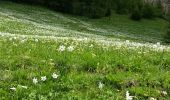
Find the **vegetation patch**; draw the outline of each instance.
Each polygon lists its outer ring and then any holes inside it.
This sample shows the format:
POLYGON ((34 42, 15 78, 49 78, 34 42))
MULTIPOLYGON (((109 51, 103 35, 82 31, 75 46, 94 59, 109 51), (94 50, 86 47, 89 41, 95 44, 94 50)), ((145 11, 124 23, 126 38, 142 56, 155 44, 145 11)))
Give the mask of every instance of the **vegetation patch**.
POLYGON ((110 98, 115 99, 120 99, 125 98, 126 91, 128 91, 137 99, 148 99, 152 97, 159 99, 169 99, 169 81, 170 83, 169 75, 169 71, 168 67, 170 66, 168 62, 169 56, 169 51, 168 47, 165 48, 158 44, 152 47, 148 46, 141 46, 138 44, 139 47, 133 46, 131 42, 127 41, 120 43, 122 45, 114 45, 114 42, 108 45, 103 42, 91 41, 82 41, 66 39, 61 39, 55 40, 47 38, 48 39, 20 37, 1 36, 0 46, 1 46, 0 56, 1 74, 1 86, 0 95, 1 99, 33 99, 62 98, 71 99, 75 98, 80 99, 90 98, 99 99, 106 99, 110 98), (163 66, 166 64, 166 70, 163 66), (155 48, 153 47, 158 46, 155 48))

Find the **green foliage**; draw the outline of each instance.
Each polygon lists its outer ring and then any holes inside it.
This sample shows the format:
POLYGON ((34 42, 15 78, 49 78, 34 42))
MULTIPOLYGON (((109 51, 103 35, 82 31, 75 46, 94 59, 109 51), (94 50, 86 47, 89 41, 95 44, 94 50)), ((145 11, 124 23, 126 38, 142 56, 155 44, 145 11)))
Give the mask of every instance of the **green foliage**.
POLYGON ((165 14, 165 12, 162 4, 160 0, 159 0, 154 7, 155 16, 158 17, 163 18, 165 14))
POLYGON ((103 17, 107 15, 111 15, 111 10, 109 10, 111 5, 110 4, 110 0, 105 0, 104 2, 101 0, 87 0, 89 1, 85 0, 13 0, 11 1, 26 3, 33 4, 37 4, 45 6, 51 9, 63 12, 68 13, 84 16, 85 16, 93 18, 99 18, 103 17))
POLYGON ((0 28, 1 32, 7 33, 24 34, 30 35, 39 34, 44 35, 48 33, 50 36, 54 34, 56 35, 54 36, 87 36, 86 32, 92 35, 99 35, 113 37, 111 38, 116 37, 126 39, 134 39, 140 41, 156 42, 159 41, 163 40, 162 37, 163 39, 162 33, 166 33, 167 29, 167 24, 169 23, 165 20, 159 18, 152 20, 142 20, 139 22, 135 22, 130 19, 128 15, 121 15, 114 13, 109 18, 107 17, 100 19, 94 20, 87 18, 85 18, 78 16, 77 17, 51 11, 42 7, 18 4, 9 2, 1 2, 0 5, 1 12, 6 14, 1 15, 0 19, 0 28), (58 29, 58 27, 62 27, 67 25, 67 29, 62 30, 58 29), (10 14, 11 14, 18 19, 17 20, 13 19, 12 19, 10 14), (26 17, 30 18, 25 21, 26 17), (121 35, 121 36, 117 34, 118 33, 122 34, 121 35), (23 20, 21 21, 16 21, 18 20, 23 20), (99 28, 103 30, 98 30, 99 28), (36 22, 34 25, 34 21, 36 22), (41 27, 38 26, 41 25, 41 27), (48 27, 45 26, 48 25, 48 27), (79 33, 76 32, 79 31, 79 33))
POLYGON ((138 6, 135 6, 134 10, 132 10, 131 19, 136 20, 140 20, 142 17, 141 12, 138 6))
POLYGON ((6 69, 1 69, 0 94, 0 99, 6 99, 10 98, 17 99, 41 99, 41 100, 61 98, 64 99, 97 99, 112 99, 117 98, 121 100, 125 97, 125 92, 129 91, 132 96, 143 99, 149 99, 149 97, 153 97, 159 99, 167 99, 170 97, 169 93, 170 86, 169 84, 170 80, 169 73, 170 75, 169 69, 164 69, 162 64, 166 64, 166 66, 170 66, 169 60, 170 55, 168 51, 163 52, 152 49, 145 46, 141 48, 136 48, 128 47, 124 45, 120 46, 104 44, 96 41, 91 42, 87 42, 67 39, 59 39, 55 40, 48 38, 39 39, 38 43, 34 38, 25 37, 26 41, 22 42, 23 37, 18 37, 11 41, 10 38, 15 38, 11 36, 4 36, 0 38, 0 48, 0 64, 7 64, 6 69), (67 47, 71 45, 75 47, 74 51, 68 52, 66 48, 64 52, 56 50, 56 47, 58 49, 62 42, 67 47), (52 78, 52 73, 57 73, 58 77, 57 79, 52 78), (34 84, 32 80, 34 77, 38 79, 38 83, 34 84), (46 76, 48 80, 42 81, 41 79, 42 76, 46 76), (103 84, 103 88, 99 88, 99 81, 103 84), (19 64, 22 65, 15 68, 12 67, 19 64), (162 94, 162 91, 168 92, 168 94, 162 94), (16 91, 11 89, 12 87, 16 87, 16 91), (20 87, 25 85, 27 88, 20 87), (162 58, 167 59, 162 61, 162 58))
POLYGON ((168 13, 166 17, 169 23, 167 32, 164 34, 163 38, 163 42, 167 44, 170 44, 170 13, 168 13))
POLYGON ((112 10, 114 10, 119 14, 130 14, 132 19, 137 20, 141 19, 141 14, 143 18, 148 18, 150 19, 156 17, 163 17, 163 7, 161 3, 162 2, 158 2, 154 5, 147 3, 143 3, 143 0, 105 0, 103 3, 103 0, 11 0, 11 1, 23 3, 36 4, 45 6, 50 9, 63 12, 82 16, 86 16, 92 18, 99 18, 112 15, 111 14, 112 10))
POLYGON ((164 38, 163 41, 168 44, 170 44, 170 27, 169 30, 164 34, 164 38))
POLYGON ((147 3, 143 6, 142 13, 143 18, 147 18, 150 19, 155 17, 155 14, 153 6, 150 4, 147 3))
POLYGON ((124 100, 126 91, 129 91, 131 96, 135 96, 135 99, 144 100, 150 99, 150 97, 160 100, 169 100, 170 98, 169 92, 170 88, 170 52, 168 48, 163 52, 159 51, 154 47, 156 51, 152 48, 148 48, 147 45, 152 46, 151 44, 145 43, 143 47, 139 47, 144 43, 136 44, 140 46, 135 48, 136 43, 127 42, 129 45, 123 45, 127 43, 119 38, 119 40, 105 37, 103 38, 92 34, 106 35, 107 37, 108 33, 112 34, 118 31, 126 34, 131 33, 136 35, 141 34, 144 36, 148 36, 149 39, 156 34, 164 31, 162 27, 166 26, 166 22, 160 19, 150 20, 142 20, 139 22, 132 21, 128 19, 128 16, 124 15, 113 15, 108 22, 108 18, 96 19, 97 20, 79 17, 74 17, 54 12, 43 8, 23 5, 6 2, 4 3, 0 3, 0 32, 3 32, 0 36, 0 99, 5 100, 12 99, 16 100, 20 99, 27 100, 34 99, 43 100, 52 99, 50 100, 61 99, 77 100, 82 99, 89 100, 93 99, 98 100, 105 100, 109 99, 114 100, 124 100), (60 45, 66 46, 65 51, 61 52, 57 51, 60 45), (74 46, 74 51, 68 53, 68 46, 74 46), (52 79, 52 75, 54 72, 60 76, 56 79, 52 79), (33 84, 32 80, 35 76, 38 80, 38 84, 33 84), (42 82, 41 78, 43 76, 47 76, 47 80, 42 82), (104 84, 102 89, 99 89, 99 82, 104 84), (19 85, 28 86, 27 90, 19 85), (16 87, 16 91, 9 88, 16 87), (98 28, 103 29, 102 33, 98 28), (153 32, 155 33, 153 35, 149 34, 153 32), (164 95, 162 91, 165 91, 164 95), (83 31, 79 32, 83 29, 83 31))
POLYGON ((125 0, 116 0, 112 3, 116 3, 116 12, 119 14, 124 14, 128 13, 128 9, 127 9, 129 6, 129 1, 125 0))
POLYGON ((140 20, 141 18, 145 18, 149 19, 157 17, 163 17, 164 11, 163 12, 163 7, 161 3, 161 2, 158 1, 158 2, 154 4, 150 3, 144 3, 143 0, 113 0, 112 3, 113 7, 114 5, 113 9, 115 9, 118 14, 129 14, 131 15, 131 19, 136 20, 140 20))

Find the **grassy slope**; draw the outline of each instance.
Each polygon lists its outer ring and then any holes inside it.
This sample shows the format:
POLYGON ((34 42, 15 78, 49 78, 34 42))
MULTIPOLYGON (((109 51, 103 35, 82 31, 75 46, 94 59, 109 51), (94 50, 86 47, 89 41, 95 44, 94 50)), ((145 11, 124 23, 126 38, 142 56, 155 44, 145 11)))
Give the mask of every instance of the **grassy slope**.
POLYGON ((143 41, 156 42, 161 40, 162 38, 162 34, 166 32, 167 24, 167 22, 163 20, 159 19, 147 20, 143 20, 139 22, 133 21, 128 18, 128 16, 115 14, 111 17, 109 18, 105 18, 97 20, 90 19, 79 17, 72 16, 68 15, 65 15, 47 10, 39 7, 24 6, 19 4, 15 4, 7 2, 2 2, 0 5, 1 17, 0 15, 1 21, 1 32, 8 32, 14 34, 38 34, 51 35, 49 34, 60 36, 74 36, 76 32, 79 36, 87 36, 87 33, 92 34, 96 34, 100 36, 119 37, 119 38, 143 40, 143 41))
POLYGON ((102 18, 104 19, 100 20, 101 19, 93 21, 93 23, 99 27, 101 27, 109 30, 109 34, 105 34, 111 36, 116 33, 118 33, 128 38, 137 39, 141 40, 146 41, 154 42, 159 41, 162 39, 162 35, 167 32, 167 22, 161 19, 156 19, 148 20, 144 19, 140 21, 133 21, 129 19, 129 16, 123 15, 121 15, 113 14, 111 18, 102 18))
POLYGON ((164 52, 152 50, 147 47, 141 47, 137 48, 132 46, 122 44, 121 46, 113 45, 105 45, 100 43, 72 40, 65 40, 59 39, 56 41, 49 39, 30 38, 24 37, 16 37, 16 38, 12 36, 8 37, 4 36, 5 37, 0 37, 0 78, 0 98, 3 99, 44 99, 46 100, 47 98, 54 99, 58 98, 67 99, 102 99, 123 100, 125 97, 125 92, 130 90, 130 94, 134 96, 136 100, 146 100, 152 97, 162 100, 166 100, 170 99, 170 76, 169 78, 170 70, 170 55, 169 51, 164 51, 164 52), (59 52, 58 49, 60 45, 64 45, 67 47, 72 46, 75 48, 74 51, 70 52, 67 50, 63 52, 59 52), (59 75, 59 79, 53 79, 51 76, 53 72, 59 75), (33 84, 32 80, 34 77, 39 79, 37 84, 33 84), (44 82, 41 81, 41 76, 47 76, 47 80, 44 82), (101 89, 99 88, 99 84, 101 82, 105 86, 101 89), (24 89, 19 85, 27 86, 29 89, 24 89), (16 91, 10 90, 13 86, 17 89, 16 91))
MULTIPOLYGON (((90 42, 67 39, 66 40, 60 39, 42 39, 34 35, 43 35, 72 37, 79 36, 100 39, 99 36, 94 34, 99 34, 108 36, 107 32, 112 34, 118 31, 123 34, 138 34, 138 29, 143 28, 139 31, 149 38, 152 33, 161 34, 166 25, 165 21, 158 19, 152 21, 142 20, 140 24, 131 21, 125 16, 112 17, 113 22, 108 22, 107 17, 100 20, 92 20, 85 18, 78 18, 53 12, 39 7, 24 6, 7 2, 3 3, 0 3, 0 32, 15 34, 20 34, 17 36, 11 36, 8 34, 0 34, 0 99, 50 99, 62 98, 65 99, 102 99, 121 100, 125 99, 125 92, 130 90, 130 94, 134 96, 136 100, 146 100, 152 97, 162 100, 166 100, 170 99, 170 76, 169 78, 170 70, 170 55, 169 51, 162 51, 157 49, 162 47, 161 45, 157 45, 141 46, 141 44, 135 44, 127 42, 122 44, 118 42, 113 42, 113 44, 108 45, 108 40, 101 43, 97 43, 90 39, 90 42), (63 52, 58 52, 59 45, 72 46, 76 49, 72 52, 65 51, 63 52), (59 75, 59 78, 55 80, 51 76, 54 72, 59 75), (32 81, 34 77, 38 78, 39 83, 35 85, 32 81), (47 80, 44 82, 40 81, 41 76, 47 76, 47 80), (104 84, 103 88, 99 90, 99 84, 100 82, 104 84), (10 90, 11 87, 16 87, 17 91, 10 90), (18 85, 23 85, 29 88, 25 89, 18 85), (29 39, 28 36, 20 36, 22 35, 32 35, 29 39), (122 20, 118 20, 119 17, 122 20), (164 93, 165 91, 169 94, 164 93)), ((120 37, 128 38, 128 36, 134 38, 130 35, 124 35, 120 37)), ((164 49, 167 50, 168 47, 164 49)), ((155 35, 156 39, 157 35, 155 35)))
POLYGON ((24 37, 2 36, 4 37, 0 37, 0 68, 0 98, 3 99, 46 99, 48 98, 53 99, 59 98, 66 99, 102 99, 123 100, 125 97, 125 92, 130 90, 130 94, 134 96, 136 100, 146 100, 152 97, 159 99, 163 99, 167 100, 170 99, 170 83, 169 85, 170 79, 169 75, 170 73, 170 55, 169 51, 164 51, 164 52, 152 50, 147 47, 141 47, 137 48, 124 45, 118 46, 109 46, 99 43, 82 41, 68 40, 59 39, 56 41, 49 39, 30 38, 24 37), (68 52, 68 50, 59 53, 58 49, 60 45, 64 45, 67 47, 72 46, 76 49, 72 52, 68 52), (51 75, 55 72, 59 75, 59 79, 52 79, 51 75), (38 84, 33 84, 32 80, 34 77, 38 78, 38 84), (44 82, 41 81, 41 76, 47 76, 47 80, 44 82), (105 86, 101 89, 99 89, 99 81, 105 86), (11 86, 17 88, 17 91, 10 90, 11 86), (21 88, 20 85, 28 86, 28 89, 21 88), (166 91, 165 93, 162 91, 166 91))

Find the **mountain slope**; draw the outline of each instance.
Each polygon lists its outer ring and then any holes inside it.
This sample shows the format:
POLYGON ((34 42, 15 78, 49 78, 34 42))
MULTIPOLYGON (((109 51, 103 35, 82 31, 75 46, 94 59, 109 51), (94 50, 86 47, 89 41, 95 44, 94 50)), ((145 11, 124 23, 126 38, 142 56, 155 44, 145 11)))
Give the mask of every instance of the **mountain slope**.
POLYGON ((72 100, 116 100, 123 100, 133 96, 134 100, 170 100, 170 46, 161 45, 161 43, 149 43, 145 41, 155 42, 159 41, 159 35, 165 31, 167 23, 166 21, 160 19, 150 20, 143 20, 140 22, 133 22, 126 16, 115 15, 109 19, 110 18, 96 19, 96 20, 62 14, 48 10, 44 8, 5 2, 0 1, 0 79, 0 100, 16 100, 20 99, 29 100, 53 100, 57 99, 72 100), (139 37, 140 34, 143 37, 139 37))
POLYGON ((41 35, 66 36, 71 36, 76 37, 74 36, 87 37, 113 37, 127 39, 133 39, 142 41, 155 42, 160 42, 162 39, 162 34, 166 32, 167 28, 167 22, 161 19, 145 20, 138 22, 130 20, 127 16, 114 14, 112 17, 100 19, 90 19, 82 17, 74 16, 72 16, 51 11, 44 8, 39 7, 35 7, 26 5, 16 4, 8 2, 1 1, 0 6, 0 31, 3 32, 15 34, 34 34, 41 35))

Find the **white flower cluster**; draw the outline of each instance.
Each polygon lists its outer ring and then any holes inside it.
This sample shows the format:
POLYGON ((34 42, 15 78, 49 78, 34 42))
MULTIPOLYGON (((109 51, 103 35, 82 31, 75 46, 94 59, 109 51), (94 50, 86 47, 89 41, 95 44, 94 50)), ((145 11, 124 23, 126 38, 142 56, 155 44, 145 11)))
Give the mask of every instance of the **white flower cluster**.
POLYGON ((99 87, 98 85, 99 89, 103 89, 104 85, 102 82, 99 82, 99 87))
MULTIPOLYGON (((57 79, 59 75, 58 75, 55 73, 54 73, 51 75, 53 79, 57 79)), ((47 77, 46 76, 42 76, 41 79, 41 81, 45 82, 47 79, 47 77)), ((32 81, 33 81, 34 84, 37 84, 38 83, 38 79, 34 77, 32 81)))
MULTIPOLYGON (((74 37, 63 37, 47 36, 30 35, 29 35, 9 34, 11 33, 1 33, 0 31, 0 37, 10 38, 8 39, 11 41, 16 40, 16 39, 20 40, 21 43, 23 43, 29 39, 34 40, 32 41, 39 42, 41 40, 48 40, 52 41, 52 40, 57 42, 58 41, 65 40, 63 41, 67 40, 69 43, 69 40, 73 40, 79 42, 83 42, 88 43, 86 42, 95 41, 93 42, 100 44, 98 45, 102 45, 105 49, 106 46, 106 48, 110 46, 113 46, 117 48, 118 49, 123 47, 129 49, 136 49, 147 48, 154 51, 161 51, 159 52, 166 51, 170 51, 170 46, 161 45, 161 43, 159 42, 155 44, 151 43, 143 43, 128 41, 130 40, 123 41, 119 39, 113 39, 97 38, 86 38, 82 37, 78 38, 74 37)), ((74 46, 69 46, 67 49, 66 46, 62 45, 58 48, 58 51, 62 52, 66 50, 66 49, 71 52, 74 50, 74 46)))
MULTIPOLYGON (((16 91, 18 89, 16 88, 21 88, 25 89, 29 88, 26 86, 18 85, 18 87, 11 87, 10 90, 16 91)), ((55 73, 54 73, 51 75, 53 79, 56 79, 60 76, 55 73)), ((38 83, 38 79, 34 77, 32 80, 33 84, 37 84, 38 83)), ((41 79, 42 82, 44 82, 48 79, 47 78, 46 76, 42 76, 41 79)))
MULTIPOLYGON (((61 52, 62 52, 66 50, 66 46, 62 45, 60 47, 59 45, 58 51, 61 52)), ((70 52, 74 51, 74 47, 73 46, 69 46, 68 48, 67 46, 67 51, 70 52)))
MULTIPOLYGON (((129 91, 126 91, 126 100, 134 100, 132 99, 136 96, 130 96, 130 95, 129 91)), ((166 91, 162 91, 160 92, 164 94, 162 95, 167 95, 167 92, 166 91)), ((149 100, 158 100, 156 98, 152 97, 150 97, 149 100)))
POLYGON ((126 100, 133 100, 133 97, 135 96, 130 96, 130 95, 129 91, 126 91, 126 100))
POLYGON ((150 97, 149 100, 158 100, 156 98, 150 97))
POLYGON ((16 91, 18 89, 16 88, 28 89, 28 87, 26 86, 19 85, 16 87, 11 87, 10 90, 16 91))

